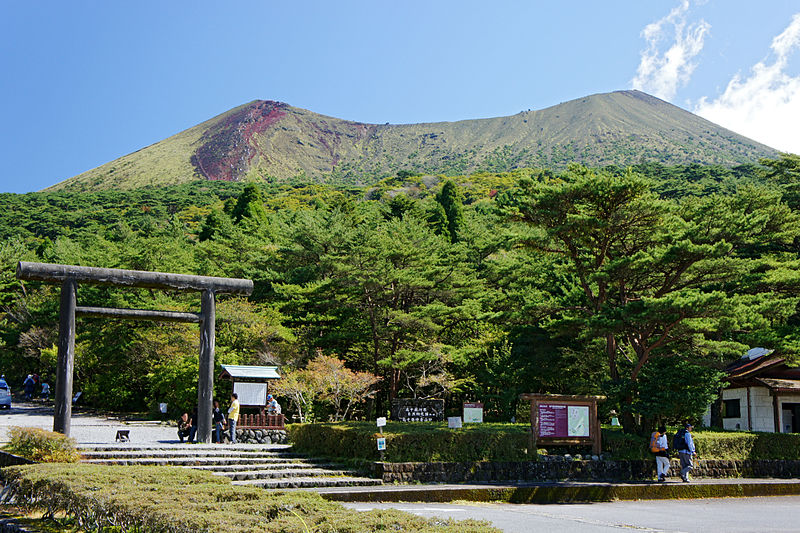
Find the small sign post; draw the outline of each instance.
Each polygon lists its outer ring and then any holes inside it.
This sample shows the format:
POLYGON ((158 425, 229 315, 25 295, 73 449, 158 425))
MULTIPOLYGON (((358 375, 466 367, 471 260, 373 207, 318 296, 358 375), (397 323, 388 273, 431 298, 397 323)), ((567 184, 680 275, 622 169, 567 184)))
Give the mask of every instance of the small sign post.
POLYGON ((448 428, 453 429, 457 429, 462 428, 462 418, 460 417, 448 417, 448 428))
MULTIPOLYGON (((383 463, 385 454, 386 446, 386 438, 382 436, 377 439, 377 448, 380 453, 380 459, 383 463)), ((381 435, 383 434, 383 428, 386 424, 386 417, 380 417, 375 421, 381 435)))

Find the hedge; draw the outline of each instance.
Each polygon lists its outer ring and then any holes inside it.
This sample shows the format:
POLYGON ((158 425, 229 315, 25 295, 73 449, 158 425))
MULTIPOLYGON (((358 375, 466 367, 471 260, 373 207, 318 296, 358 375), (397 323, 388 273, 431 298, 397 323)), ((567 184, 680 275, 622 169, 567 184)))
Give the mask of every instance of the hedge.
POLYGON ((450 462, 499 461, 524 461, 531 460, 527 452, 529 441, 529 426, 524 424, 508 424, 490 423, 467 425, 459 429, 449 429, 446 423, 428 422, 388 422, 381 436, 374 422, 291 424, 287 429, 290 443, 296 451, 311 455, 352 459, 379 460, 380 456, 376 442, 377 437, 383 436, 386 440, 385 460, 389 462, 409 462, 432 461, 450 462))
MULTIPOLYGON (((460 429, 449 429, 445 423, 429 422, 388 422, 383 432, 387 444, 383 459, 388 462, 465 462, 488 461, 533 461, 538 455, 528 452, 530 425, 491 423, 467 425, 460 429)), ((375 461, 380 459, 375 440, 380 435, 374 422, 348 422, 341 423, 292 424, 287 428, 290 441, 297 452, 318 456, 375 461)), ((703 430, 692 432, 698 453, 703 459, 736 460, 750 460, 771 459, 800 460, 800 434, 785 434, 752 432, 703 430)), ((648 459, 652 457, 648 450, 649 438, 625 433, 618 427, 604 427, 602 439, 602 451, 617 460, 648 459)), ((576 453, 589 453, 589 447, 548 447, 547 452, 551 454, 576 453)), ((671 446, 673 429, 668 434, 671 446)))
POLYGON ((99 532, 109 528, 122 532, 179 533, 224 531, 234 533, 261 531, 293 533, 307 531, 349 533, 379 531, 442 533, 472 533, 498 531, 485 522, 472 520, 459 521, 423 518, 395 510, 377 510, 366 512, 354 512, 336 503, 324 500, 316 492, 296 491, 269 491, 261 488, 233 486, 227 478, 200 471, 170 467, 144 466, 111 466, 80 464, 41 464, 9 467, 2 470, 6 483, 5 498, 13 498, 17 504, 45 511, 49 516, 64 513, 75 521, 82 530, 99 532))

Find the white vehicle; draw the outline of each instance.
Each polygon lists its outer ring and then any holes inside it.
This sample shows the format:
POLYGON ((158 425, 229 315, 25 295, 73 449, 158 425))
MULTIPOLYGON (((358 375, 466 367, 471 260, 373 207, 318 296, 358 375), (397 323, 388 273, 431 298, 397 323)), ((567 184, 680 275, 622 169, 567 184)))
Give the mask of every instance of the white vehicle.
POLYGON ((4 379, 0 379, 0 408, 4 408, 11 409, 11 391, 7 383, 4 379))

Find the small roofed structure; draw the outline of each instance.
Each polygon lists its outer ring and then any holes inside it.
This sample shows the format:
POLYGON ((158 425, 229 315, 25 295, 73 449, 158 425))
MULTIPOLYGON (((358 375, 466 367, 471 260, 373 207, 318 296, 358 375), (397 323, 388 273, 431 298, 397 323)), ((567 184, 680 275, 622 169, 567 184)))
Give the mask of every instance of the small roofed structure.
MULTIPOLYGON (((724 429, 792 433, 800 433, 800 368, 788 366, 784 358, 773 354, 773 350, 758 347, 748 350, 742 357, 725 368, 727 385, 722 392, 722 419, 724 429)), ((710 425, 711 412, 709 407, 704 417, 704 425, 710 425)))
POLYGON ((267 396, 269 392, 269 381, 279 379, 281 377, 276 366, 221 365, 223 370, 219 379, 229 379, 233 381, 233 392, 236 393, 241 407, 252 407, 260 409, 257 414, 240 414, 240 419, 238 427, 245 429, 270 429, 283 428, 285 424, 285 418, 282 414, 274 415, 265 414, 265 408, 267 404, 267 396))

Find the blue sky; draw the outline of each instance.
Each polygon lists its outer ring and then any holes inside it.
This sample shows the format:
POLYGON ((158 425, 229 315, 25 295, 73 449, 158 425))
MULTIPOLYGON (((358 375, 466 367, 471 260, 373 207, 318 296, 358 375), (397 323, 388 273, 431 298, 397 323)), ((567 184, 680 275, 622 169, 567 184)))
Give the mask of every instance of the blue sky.
POLYGON ((793 1, 695 0, 621 1, 403 1, 218 2, 204 1, 0 1, 0 98, 4 121, 0 146, 0 192, 26 192, 40 189, 158 141, 238 105, 256 99, 272 99, 340 118, 371 123, 433 122, 510 115, 525 109, 539 109, 591 94, 637 87, 757 140, 786 151, 800 152, 800 37, 800 3, 793 1))

